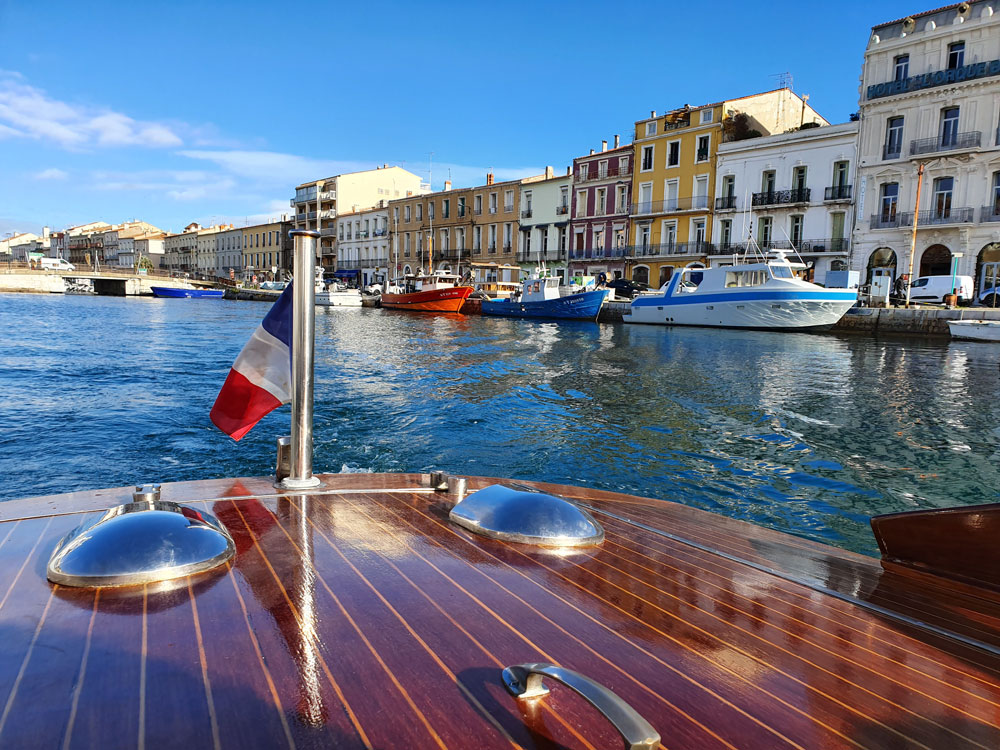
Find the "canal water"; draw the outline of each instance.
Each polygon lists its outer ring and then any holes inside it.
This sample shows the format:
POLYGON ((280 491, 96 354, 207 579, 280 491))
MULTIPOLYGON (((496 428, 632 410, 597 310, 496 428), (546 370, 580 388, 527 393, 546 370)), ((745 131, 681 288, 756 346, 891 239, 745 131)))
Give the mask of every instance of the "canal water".
MULTIPOLYGON (((315 469, 332 472, 381 472, 429 470, 553 481, 627 492, 683 503, 874 555, 867 518, 876 513, 996 501, 998 486, 1000 345, 576 323, 527 322, 479 317, 416 315, 382 309, 317 309, 315 469)), ((230 365, 268 308, 265 303, 3 294, 0 310, 0 500, 85 489, 188 479, 271 474, 276 436, 288 434, 288 406, 273 412, 238 444, 215 429, 207 416, 230 365)))

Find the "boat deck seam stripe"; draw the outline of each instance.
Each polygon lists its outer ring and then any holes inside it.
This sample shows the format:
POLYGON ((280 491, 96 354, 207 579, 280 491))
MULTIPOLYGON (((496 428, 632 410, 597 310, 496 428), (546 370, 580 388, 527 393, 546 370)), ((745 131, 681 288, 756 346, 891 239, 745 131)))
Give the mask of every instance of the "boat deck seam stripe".
POLYGON ((987 652, 995 656, 1000 656, 1000 648, 924 622, 881 606, 842 593, 806 578, 793 575, 707 546, 637 521, 633 521, 606 510, 580 503, 581 506, 593 512, 609 516, 677 542, 749 567, 759 571, 805 587, 815 591, 868 610, 880 615, 987 652))
POLYGON ((221 741, 218 722, 209 674, 196 598, 193 589, 191 576, 188 576, 186 582, 190 600, 197 647, 204 692, 211 725, 214 750, 221 750, 221 741))
POLYGON ((69 750, 80 698, 85 680, 92 641, 93 631, 100 599, 101 589, 94 589, 94 601, 86 635, 82 658, 76 682, 73 691, 69 716, 62 746, 63 750, 69 750))

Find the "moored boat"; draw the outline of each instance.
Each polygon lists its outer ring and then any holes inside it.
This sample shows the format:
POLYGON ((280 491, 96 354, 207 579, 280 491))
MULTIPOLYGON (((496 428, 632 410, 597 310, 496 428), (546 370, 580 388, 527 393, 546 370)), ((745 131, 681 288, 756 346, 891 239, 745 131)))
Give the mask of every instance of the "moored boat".
POLYGON ((1000 321, 974 320, 948 320, 948 324, 951 337, 956 339, 1000 342, 1000 321))
POLYGON ((168 287, 151 286, 150 289, 155 297, 164 298, 183 298, 206 299, 222 299, 224 295, 224 290, 220 289, 188 289, 168 287))
POLYGON ((623 319, 628 323, 767 329, 816 330, 831 327, 857 302, 857 290, 826 288, 798 278, 795 272, 806 269, 804 264, 790 262, 782 252, 778 251, 757 262, 744 262, 713 268, 686 268, 675 274, 665 286, 656 293, 641 294, 631 302, 630 311, 623 319))
POLYGON ((563 294, 560 287, 561 281, 559 277, 545 275, 544 272, 537 276, 523 281, 519 293, 508 298, 486 299, 482 300, 482 314, 496 316, 530 318, 595 320, 610 293, 609 289, 601 289, 563 294))
POLYGON ((359 307, 363 306, 363 297, 361 290, 331 285, 322 291, 317 290, 315 297, 315 303, 319 306, 328 306, 359 307))
POLYGON ((405 277, 400 283, 389 286, 381 295, 381 307, 386 308, 425 312, 459 312, 465 300, 473 291, 473 287, 459 284, 459 277, 455 274, 443 271, 436 271, 432 273, 405 277))

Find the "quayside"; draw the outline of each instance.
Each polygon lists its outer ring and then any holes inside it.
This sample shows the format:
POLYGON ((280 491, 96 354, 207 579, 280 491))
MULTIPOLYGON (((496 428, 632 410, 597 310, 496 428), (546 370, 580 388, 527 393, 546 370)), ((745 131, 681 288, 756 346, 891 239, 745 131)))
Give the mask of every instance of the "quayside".
POLYGON ((546 696, 516 699, 503 684, 502 669, 526 664, 571 682, 569 669, 602 688, 595 701, 611 717, 608 690, 631 712, 659 735, 633 747, 704 748, 995 748, 1000 746, 1000 606, 995 593, 997 566, 968 557, 977 547, 961 534, 973 516, 992 535, 994 507, 898 515, 874 522, 886 557, 880 561, 675 504, 583 488, 523 482, 516 485, 567 498, 589 512, 605 533, 594 547, 534 546, 475 534, 448 519, 455 502, 501 480, 414 474, 321 475, 313 490, 276 490, 271 477, 164 483, 159 497, 215 516, 235 543, 235 557, 213 570, 157 583, 104 588, 68 587, 46 581, 46 562, 61 539, 82 521, 134 498, 132 488, 73 493, 0 503, 0 626, 5 650, 0 665, 0 747, 619 748, 623 739, 603 714, 558 679, 545 675, 546 696), (928 552, 923 560, 909 558, 908 542, 928 552), (948 563, 961 548, 970 567, 948 563))

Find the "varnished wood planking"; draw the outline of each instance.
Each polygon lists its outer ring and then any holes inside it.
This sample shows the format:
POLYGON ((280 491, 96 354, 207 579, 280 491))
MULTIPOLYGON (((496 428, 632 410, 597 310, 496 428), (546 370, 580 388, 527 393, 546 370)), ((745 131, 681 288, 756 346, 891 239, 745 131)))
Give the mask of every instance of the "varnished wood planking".
MULTIPOLYGON (((996 747, 997 659, 736 563, 604 516, 609 539, 601 550, 564 557, 476 538, 446 523, 448 496, 396 492, 315 496, 306 518, 299 511, 299 497, 280 499, 266 480, 224 480, 163 488, 170 493, 242 498, 208 504, 233 531, 239 552, 233 566, 142 597, 126 591, 93 594, 54 589, 44 581, 44 559, 59 537, 79 520, 70 518, 31 539, 33 521, 0 525, 0 564, 0 596, 9 587, 21 622, 35 623, 34 645, 13 639, 20 690, 44 690, 50 679, 69 686, 65 701, 55 701, 43 736, 59 745, 73 716, 68 746, 137 746, 140 716, 145 722, 143 737, 166 746, 242 746, 387 746, 446 747, 615 747, 615 733, 590 707, 558 687, 541 703, 514 702, 499 685, 499 664, 545 658, 579 670, 610 686, 655 723, 669 747, 996 747), (98 653, 112 661, 127 687, 146 666, 145 711, 134 712, 139 691, 122 686, 93 666, 98 653), (110 708, 123 719, 101 726, 100 716, 110 708), (161 689, 157 682, 186 683, 190 690, 161 689), (183 643, 187 653, 177 656, 165 643, 183 643), (141 659, 142 622, 146 627, 146 660, 141 659), (63 652, 47 647, 56 632, 63 652), (20 566, 37 540, 32 563, 20 566)), ((575 489, 574 493, 608 509, 759 561, 875 586, 880 601, 917 610, 943 598, 952 608, 944 619, 993 634, 995 606, 882 572, 877 563, 770 532, 740 536, 730 521, 706 530, 702 515, 655 502, 575 489)), ((326 487, 415 487, 419 476, 324 478, 326 487)), ((0 742, 6 746, 10 727, 30 726, 35 704, 14 699, 0 742)))

